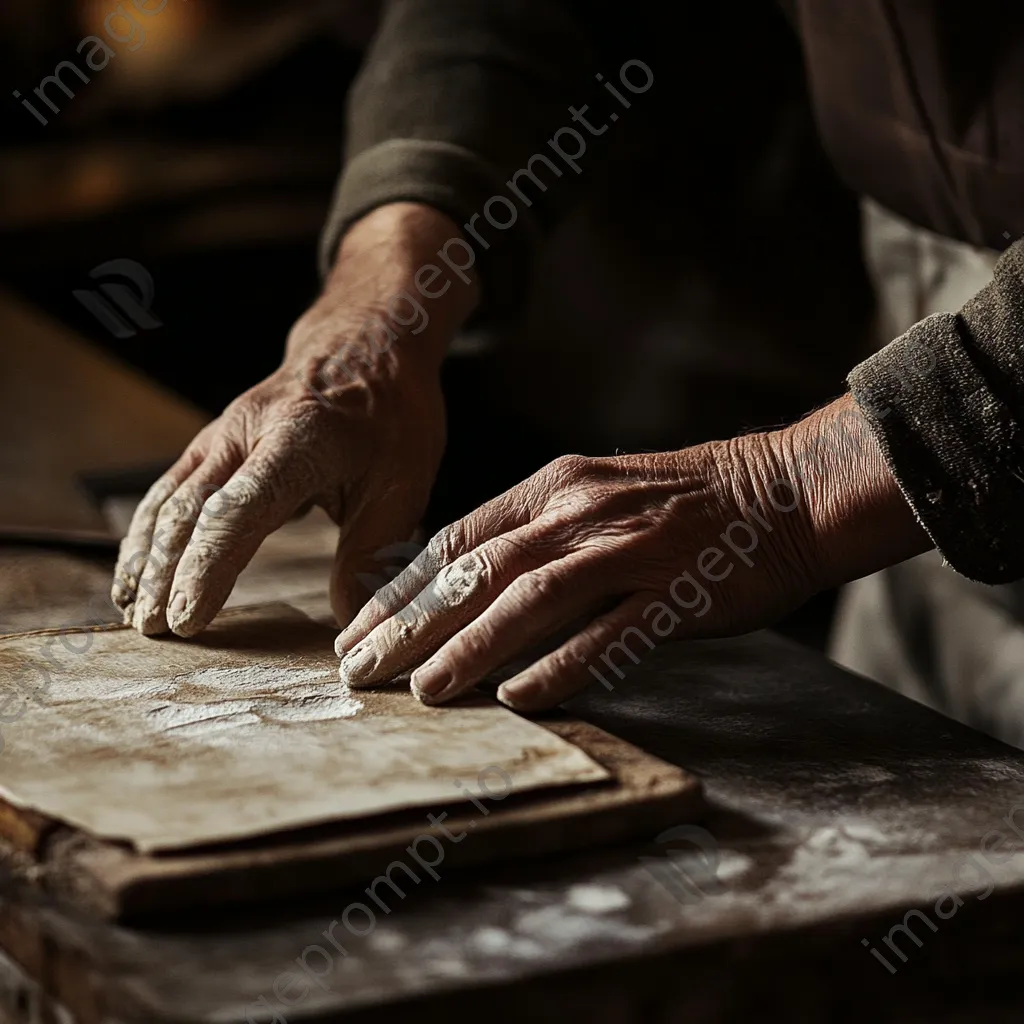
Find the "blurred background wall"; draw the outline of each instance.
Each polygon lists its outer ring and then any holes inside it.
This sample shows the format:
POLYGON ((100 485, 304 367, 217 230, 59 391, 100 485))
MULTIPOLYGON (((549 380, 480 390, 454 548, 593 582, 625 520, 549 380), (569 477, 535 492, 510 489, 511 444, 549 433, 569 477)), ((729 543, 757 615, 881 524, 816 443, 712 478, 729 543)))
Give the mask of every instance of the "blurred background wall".
MULTIPOLYGON (((670 448, 792 419, 842 391, 844 374, 867 347, 873 308, 860 256, 856 202, 838 183, 819 149, 804 92, 799 47, 771 0, 738 0, 730 5, 663 5, 655 22, 624 26, 614 12, 604 25, 610 47, 643 59, 655 72, 657 86, 623 118, 614 150, 581 177, 579 200, 546 245, 523 319, 473 336, 446 368, 452 441, 431 507, 429 529, 455 518, 563 451, 595 453, 670 448)), ((170 0, 158 14, 136 18, 145 36, 115 17, 116 55, 85 84, 65 68, 73 99, 50 86, 59 113, 34 98, 33 89, 64 60, 86 65, 76 48, 117 10, 114 0, 4 0, 0 18, 3 150, 0 156, 0 285, 212 414, 276 367, 289 326, 316 293, 315 243, 341 159, 345 97, 379 16, 378 0, 170 0), (154 281, 157 324, 119 338, 72 294, 91 287, 90 270, 114 258, 143 265, 154 281), (29 97, 47 124, 21 103, 29 97)))

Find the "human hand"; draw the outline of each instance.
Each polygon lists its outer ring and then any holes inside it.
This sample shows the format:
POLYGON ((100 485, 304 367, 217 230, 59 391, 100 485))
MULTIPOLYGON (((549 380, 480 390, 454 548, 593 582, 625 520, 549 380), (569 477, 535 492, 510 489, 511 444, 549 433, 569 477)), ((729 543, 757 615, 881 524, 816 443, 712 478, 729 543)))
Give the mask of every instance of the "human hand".
POLYGON ((821 588, 923 550, 927 546, 860 416, 838 428, 836 417, 852 414, 847 398, 791 429, 702 445, 675 453, 595 459, 565 456, 434 537, 416 561, 375 595, 337 640, 341 676, 354 686, 373 686, 419 664, 411 678, 413 690, 428 704, 449 700, 561 627, 582 619, 584 626, 569 639, 499 687, 498 698, 518 710, 538 710, 560 703, 595 679, 610 688, 626 658, 635 664, 646 651, 667 640, 737 634, 772 623, 821 588), (820 436, 832 437, 829 446, 816 448, 810 465, 799 457, 820 436), (848 551, 852 539, 860 544, 859 552, 848 551))
POLYGON ((441 213, 411 204, 396 204, 369 215, 346 235, 324 296, 293 327, 281 368, 230 404, 219 418, 205 427, 139 505, 120 550, 112 594, 126 621, 147 636, 171 631, 189 637, 205 627, 227 599, 237 577, 267 536, 303 507, 321 505, 342 529, 331 584, 332 603, 340 624, 350 621, 365 597, 354 577, 373 564, 372 554, 389 543, 407 540, 420 521, 444 446, 444 413, 438 370, 448 342, 475 302, 475 287, 449 288, 444 302, 421 305, 411 287, 416 274, 442 244, 458 231, 441 213), (379 344, 384 331, 394 335, 394 344, 379 344), (375 336, 364 328, 371 322, 380 325, 375 336))

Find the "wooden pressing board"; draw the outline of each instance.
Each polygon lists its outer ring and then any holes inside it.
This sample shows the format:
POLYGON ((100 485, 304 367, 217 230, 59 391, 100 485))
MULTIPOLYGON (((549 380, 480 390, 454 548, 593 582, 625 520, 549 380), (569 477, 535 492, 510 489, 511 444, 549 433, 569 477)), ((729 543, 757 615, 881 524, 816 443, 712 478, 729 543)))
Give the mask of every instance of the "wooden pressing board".
MULTIPOLYGON (((424 708, 403 685, 342 696, 324 674, 335 667, 333 632, 284 605, 225 611, 197 641, 148 640, 119 625, 78 630, 66 636, 72 647, 91 645, 84 654, 70 656, 51 629, 0 639, 0 690, 36 696, 9 705, 23 716, 0 727, 5 741, 0 757, 0 839, 7 862, 27 878, 89 912, 116 919, 154 916, 195 906, 260 901, 372 880, 398 859, 415 868, 407 849, 421 834, 436 836, 444 851, 442 873, 456 866, 595 846, 654 833, 691 819, 703 810, 698 779, 584 722, 553 715, 532 726, 481 695, 454 707, 424 708), (210 833, 210 841, 174 841, 175 813, 185 834, 196 824, 171 800, 165 834, 153 833, 153 821, 138 824, 117 802, 120 785, 129 803, 143 773, 143 794, 155 768, 159 785, 186 786, 199 804, 222 782, 216 769, 206 769, 209 734, 215 737, 213 756, 224 758, 234 750, 235 737, 266 727, 266 764, 287 776, 288 754, 279 737, 300 735, 309 749, 309 787, 329 780, 348 807, 346 819, 328 816, 262 832, 252 802, 266 796, 267 783, 232 809, 222 833, 210 833), (383 728, 419 760, 390 787, 380 809, 341 777, 333 754, 346 755, 349 725, 295 717, 295 708, 355 700, 360 706, 352 723, 383 728), (190 680, 208 671, 212 662, 247 679, 254 673, 306 673, 314 679, 283 688, 302 699, 283 701, 254 685, 196 723, 182 716, 182 700, 209 709, 211 695, 183 683, 165 704, 154 676, 181 679, 183 665, 199 665, 190 680), (474 782, 469 785, 487 814, 451 784, 456 776, 470 781, 475 766, 503 764, 517 784, 500 801, 486 799, 474 782), (159 722, 149 758, 145 731, 141 756, 133 744, 139 717, 159 722), (105 768, 94 806, 73 788, 77 779, 87 788, 97 762, 105 768), (48 771, 66 780, 70 792, 50 793, 38 788, 48 771), (39 693, 39 652, 45 644, 52 687, 39 693), (218 719, 225 728, 184 742, 180 739, 218 719), (426 785, 415 806, 402 806, 398 795, 426 785), (455 844, 427 820, 429 812, 453 835, 467 834, 455 844), (106 692, 118 698, 97 703, 89 694, 106 692)), ((500 777, 492 771, 489 781, 502 792, 500 777)))

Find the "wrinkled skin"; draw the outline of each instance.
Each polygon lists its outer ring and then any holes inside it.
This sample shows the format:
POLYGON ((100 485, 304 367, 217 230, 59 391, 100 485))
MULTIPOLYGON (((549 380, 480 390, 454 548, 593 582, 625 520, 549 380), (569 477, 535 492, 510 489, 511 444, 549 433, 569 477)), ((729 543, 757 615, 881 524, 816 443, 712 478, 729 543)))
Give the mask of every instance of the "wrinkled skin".
POLYGON ((369 215, 347 234, 325 294, 293 327, 281 369, 234 401, 199 433, 170 471, 154 485, 139 506, 120 549, 112 595, 125 620, 147 636, 171 631, 189 637, 204 628, 223 605, 238 576, 268 534, 311 503, 321 505, 340 527, 338 552, 331 582, 332 603, 340 625, 348 622, 368 596, 355 577, 377 567, 372 555, 386 545, 407 540, 419 524, 444 447, 444 413, 438 370, 449 339, 476 302, 474 290, 451 288, 443 301, 432 304, 428 328, 378 348, 359 337, 361 327, 372 316, 385 317, 388 299, 410 286, 413 275, 457 229, 446 217, 413 204, 395 204, 369 215))
POLYGON ((237 577, 266 536, 311 502, 322 506, 342 528, 334 580, 334 604, 339 615, 348 619, 362 599, 349 591, 353 577, 382 545, 411 535, 422 515, 443 447, 445 416, 437 380, 405 387, 399 382, 350 384, 350 394, 333 396, 335 408, 327 409, 285 368, 236 399, 217 420, 205 427, 174 466, 144 497, 122 544, 115 597, 135 628, 148 635, 172 631, 188 637, 205 627, 226 600, 237 577))
POLYGON ((622 676, 613 666, 637 661, 659 642, 740 633, 772 623, 823 587, 897 561, 928 547, 862 420, 845 398, 816 417, 786 431, 706 444, 675 453, 595 459, 565 456, 436 536, 413 565, 378 592, 337 640, 341 677, 354 686, 373 686, 419 664, 411 676, 412 689, 428 704, 450 700, 511 659, 568 624, 580 624, 564 642, 500 685, 498 698, 520 711, 553 707, 598 678, 615 685, 622 676), (798 470, 793 453, 824 428, 836 437, 798 470), (837 430, 836 414, 847 419, 837 430))
POLYGON ((341 676, 357 687, 382 683, 413 667, 413 691, 430 704, 450 700, 532 646, 567 628, 568 639, 502 684, 498 697, 521 711, 553 707, 592 681, 623 678, 619 665, 670 639, 730 635, 772 623, 815 591, 907 558, 929 547, 862 417, 847 396, 792 427, 669 453, 597 459, 565 456, 436 536, 413 564, 367 603, 358 578, 377 568, 376 553, 409 539, 423 512, 445 440, 438 372, 447 344, 478 302, 475 277, 430 304, 429 326, 402 334, 397 320, 395 344, 372 349, 359 341, 367 317, 385 317, 391 301, 459 230, 443 214, 414 204, 393 204, 367 216, 347 232, 323 295, 294 327, 281 369, 238 399, 201 433, 140 504, 121 549, 113 594, 127 621, 146 634, 195 635, 213 618, 262 539, 312 501, 324 507, 341 528, 330 593, 339 624, 347 627, 337 641, 341 676), (341 348, 356 358, 338 367, 341 348), (801 459, 814 449, 810 471, 801 459))

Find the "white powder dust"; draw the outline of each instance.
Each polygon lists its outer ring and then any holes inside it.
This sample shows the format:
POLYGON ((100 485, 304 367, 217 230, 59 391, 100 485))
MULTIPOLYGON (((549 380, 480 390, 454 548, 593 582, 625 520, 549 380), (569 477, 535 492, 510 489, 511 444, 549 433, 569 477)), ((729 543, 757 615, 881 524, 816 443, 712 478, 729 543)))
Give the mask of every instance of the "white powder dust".
POLYGON ((217 718, 232 717, 252 711, 252 701, 225 701, 195 705, 167 703, 148 711, 146 715, 147 723, 160 732, 204 722, 217 718))
POLYGON ((311 696, 303 697, 298 700, 278 703, 268 702, 260 705, 258 709, 263 720, 278 722, 295 722, 324 721, 355 716, 363 706, 362 702, 348 695, 332 695, 326 694, 322 696, 311 696))
POLYGON ((174 677, 174 682, 206 687, 231 693, 252 692, 272 692, 321 679, 325 681, 332 680, 334 673, 328 670, 312 672, 307 668, 251 665, 239 667, 210 667, 174 677))
POLYGON ((234 713, 217 715, 200 720, 173 727, 176 735, 197 738, 202 738, 213 732, 223 731, 246 725, 254 725, 260 722, 260 716, 247 711, 239 711, 234 713))
POLYGON ((620 889, 609 885, 589 884, 573 885, 568 892, 567 898, 569 905, 578 910, 593 913, 606 913, 623 909, 630 905, 631 901, 628 895, 620 889))
POLYGON ((475 930, 470 936, 468 946, 473 953, 486 956, 507 956, 522 959, 536 959, 544 956, 545 950, 542 944, 532 939, 517 937, 498 927, 486 926, 475 930))
POLYGON ((147 722, 156 732, 163 733, 173 730, 180 736, 203 737, 209 732, 266 722, 283 724, 334 720, 354 717, 363 706, 344 685, 340 685, 329 671, 319 676, 304 669, 251 667, 239 668, 212 668, 174 677, 174 684, 203 687, 216 693, 235 695, 233 699, 213 700, 200 703, 177 703, 170 699, 145 714, 147 722))
POLYGON ((535 937, 545 945, 547 955, 551 954, 553 947, 576 947, 585 943, 601 940, 624 942, 635 942, 647 940, 655 935, 658 929, 653 926, 637 925, 611 917, 601 917, 577 911, 567 906, 557 904, 525 912, 520 915, 516 923, 516 931, 535 937))

